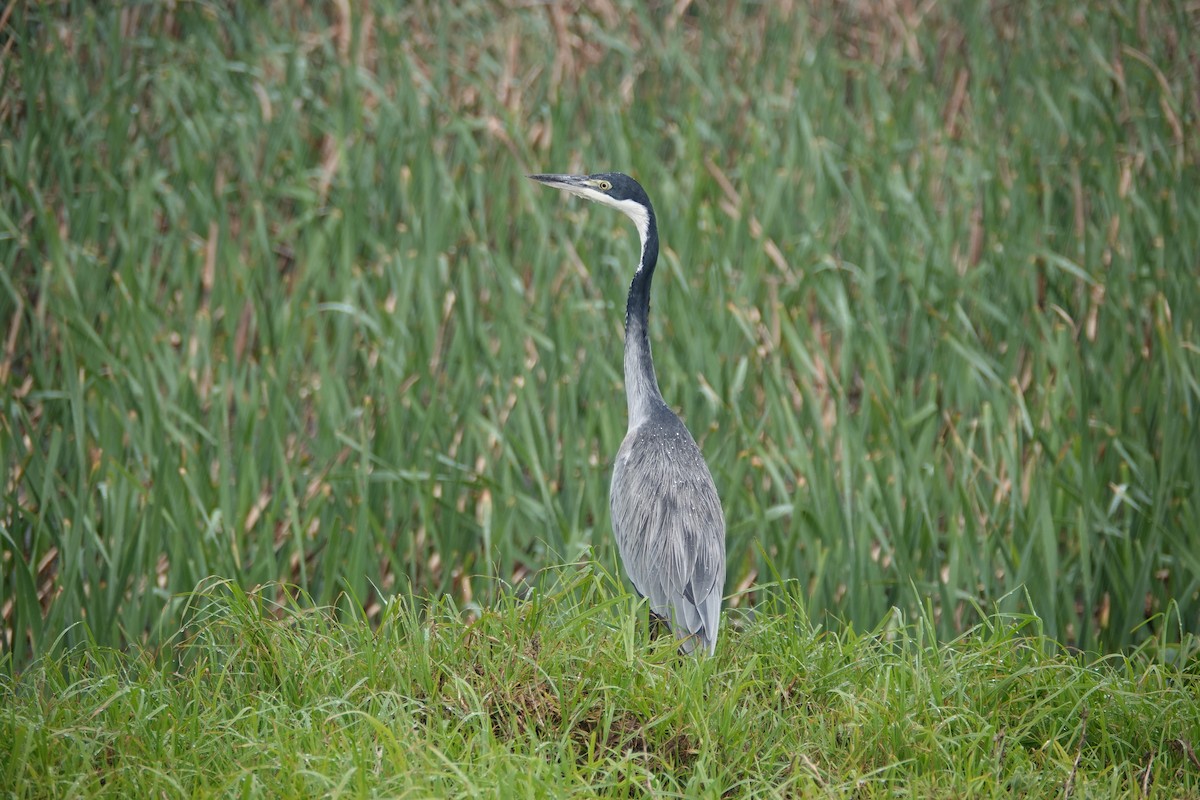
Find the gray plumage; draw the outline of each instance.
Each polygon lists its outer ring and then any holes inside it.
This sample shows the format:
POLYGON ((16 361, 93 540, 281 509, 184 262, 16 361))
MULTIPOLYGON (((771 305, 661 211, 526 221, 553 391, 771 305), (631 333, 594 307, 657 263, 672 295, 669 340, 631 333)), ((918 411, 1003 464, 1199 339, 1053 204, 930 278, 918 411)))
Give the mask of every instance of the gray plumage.
POLYGON ((614 532, 623 565, 637 592, 648 600, 651 611, 669 622, 685 653, 701 648, 712 654, 715 650, 725 573, 725 521, 712 476, 689 430, 662 399, 654 372, 647 331, 650 289, 658 253, 658 235, 653 207, 640 184, 620 172, 589 175, 535 175, 530 178, 621 210, 636 223, 643 250, 627 298, 624 368, 630 427, 616 457, 610 491, 610 507, 614 532))
POLYGON ((664 405, 652 412, 649 418, 626 434, 614 466, 610 500, 613 527, 623 565, 637 591, 648 600, 652 612, 669 620, 685 651, 690 652, 701 645, 711 654, 715 649, 725 572, 723 512, 709 471, 694 440, 680 419, 664 405))

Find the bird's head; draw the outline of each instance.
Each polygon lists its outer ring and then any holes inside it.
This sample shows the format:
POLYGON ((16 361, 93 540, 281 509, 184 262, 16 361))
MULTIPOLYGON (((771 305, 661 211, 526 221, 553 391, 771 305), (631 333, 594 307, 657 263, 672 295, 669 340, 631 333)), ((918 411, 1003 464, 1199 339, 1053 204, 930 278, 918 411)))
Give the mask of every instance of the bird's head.
POLYGON ((653 216, 653 209, 647 194, 637 181, 623 173, 612 172, 586 175, 546 174, 530 175, 529 178, 544 184, 617 209, 634 220, 644 246, 653 216))

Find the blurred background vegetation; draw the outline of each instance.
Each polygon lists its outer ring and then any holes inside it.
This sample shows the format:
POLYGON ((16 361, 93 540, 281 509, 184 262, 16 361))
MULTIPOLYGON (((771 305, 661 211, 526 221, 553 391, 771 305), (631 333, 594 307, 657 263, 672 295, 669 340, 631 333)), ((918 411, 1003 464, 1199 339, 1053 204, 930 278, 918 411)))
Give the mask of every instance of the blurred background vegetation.
POLYGON ((873 628, 895 608, 952 636, 992 609, 1035 613, 1062 644, 1102 652, 1200 628, 1200 53, 1196 4, 1129 0, 1087 3, 649 3, 591 0, 565 4, 378 2, 9 2, 0 5, 0 644, 9 670, 57 643, 155 641, 177 628, 186 593, 211 574, 251 586, 282 579, 324 603, 360 603, 373 618, 391 593, 450 594, 468 608, 552 565, 590 557, 616 564, 606 505, 610 466, 626 426, 620 359, 624 292, 638 250, 633 228, 615 214, 539 191, 526 172, 623 170, 640 179, 657 205, 664 245, 651 316, 662 393, 690 425, 710 463, 727 511, 730 605, 753 606, 758 584, 786 577, 823 624, 873 628))

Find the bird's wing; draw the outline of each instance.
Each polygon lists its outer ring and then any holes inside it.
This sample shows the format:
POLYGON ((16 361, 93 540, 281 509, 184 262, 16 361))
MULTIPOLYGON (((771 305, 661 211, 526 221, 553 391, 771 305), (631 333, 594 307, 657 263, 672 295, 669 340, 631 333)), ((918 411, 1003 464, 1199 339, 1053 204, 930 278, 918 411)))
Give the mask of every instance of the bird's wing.
POLYGON ((669 620, 688 652, 701 645, 711 652, 715 645, 725 573, 725 527, 723 514, 711 475, 695 442, 680 421, 651 421, 630 432, 620 450, 614 470, 610 499, 614 531, 625 570, 639 593, 648 599, 652 611, 669 620))

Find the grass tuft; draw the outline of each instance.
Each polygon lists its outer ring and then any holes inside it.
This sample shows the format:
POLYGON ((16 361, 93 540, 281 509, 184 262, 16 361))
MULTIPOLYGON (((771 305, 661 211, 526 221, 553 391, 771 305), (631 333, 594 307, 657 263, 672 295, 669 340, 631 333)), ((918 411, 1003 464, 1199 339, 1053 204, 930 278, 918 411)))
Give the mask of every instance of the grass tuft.
POLYGON ((213 582, 188 599, 189 617, 185 630, 157 651, 77 647, 37 661, 18 677, 0 681, 1 783, 16 796, 229 794, 270 796, 516 793, 697 796, 890 795, 897 785, 919 795, 956 796, 1137 794, 1144 784, 1173 797, 1200 791, 1197 643, 1178 666, 1153 648, 1091 664, 1059 653, 1036 619, 995 615, 951 642, 938 643, 929 619, 867 632, 821 630, 810 623, 787 587, 764 586, 769 610, 725 637, 715 660, 680 657, 670 636, 647 641, 644 609, 596 564, 583 563, 544 574, 526 599, 507 594, 486 610, 466 613, 447 599, 427 603, 400 595, 387 603, 375 628, 360 614, 348 618, 278 585, 247 593, 231 581, 213 582))

